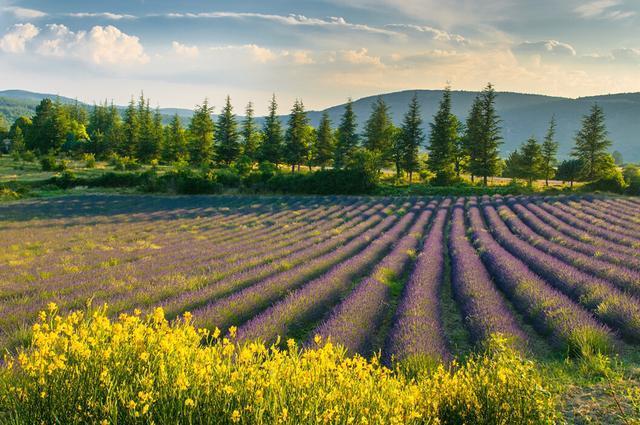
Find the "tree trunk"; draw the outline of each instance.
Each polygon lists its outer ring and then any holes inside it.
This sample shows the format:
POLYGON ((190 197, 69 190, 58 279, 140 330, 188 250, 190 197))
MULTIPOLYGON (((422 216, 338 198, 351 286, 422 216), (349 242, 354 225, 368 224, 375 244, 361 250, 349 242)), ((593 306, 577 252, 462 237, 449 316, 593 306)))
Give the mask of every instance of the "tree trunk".
POLYGON ((409 171, 409 186, 411 186, 412 182, 412 177, 413 171, 409 171))
POLYGON ((484 186, 488 186, 488 177, 489 176, 485 175, 483 177, 483 182, 484 186))
POLYGON ((294 173, 295 171, 295 166, 293 163, 291 166, 291 172, 294 173))

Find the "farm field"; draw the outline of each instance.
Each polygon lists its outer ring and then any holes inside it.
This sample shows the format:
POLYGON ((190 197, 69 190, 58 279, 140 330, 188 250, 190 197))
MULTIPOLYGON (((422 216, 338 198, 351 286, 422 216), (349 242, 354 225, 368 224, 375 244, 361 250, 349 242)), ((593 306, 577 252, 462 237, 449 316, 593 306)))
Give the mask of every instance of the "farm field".
POLYGON ((306 348, 327 340, 344 347, 348 355, 379 358, 383 364, 432 365, 466 359, 500 333, 524 357, 532 359, 556 392, 565 421, 581 423, 629 423, 640 415, 640 357, 637 353, 640 339, 640 201, 636 198, 503 196, 458 198, 286 197, 215 196, 171 197, 97 194, 36 199, 0 204, 0 347, 12 353, 30 343, 40 311, 49 309, 63 315, 86 307, 108 305, 107 316, 154 314, 160 306, 169 321, 190 312, 192 324, 243 343, 257 340, 285 346, 289 338, 306 348))

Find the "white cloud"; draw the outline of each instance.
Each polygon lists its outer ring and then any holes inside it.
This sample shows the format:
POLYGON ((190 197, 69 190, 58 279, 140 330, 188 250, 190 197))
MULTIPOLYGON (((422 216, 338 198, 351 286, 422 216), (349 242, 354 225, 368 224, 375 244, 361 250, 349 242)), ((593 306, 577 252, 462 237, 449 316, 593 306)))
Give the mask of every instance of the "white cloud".
POLYGON ((64 25, 60 24, 48 24, 45 31, 41 33, 39 29, 31 23, 26 24, 16 24, 0 41, 0 48, 7 52, 16 53, 25 52, 27 41, 36 46, 35 53, 41 55, 61 58, 65 57, 83 61, 98 65, 121 65, 142 64, 148 62, 149 58, 145 53, 138 37, 129 35, 112 26, 94 26, 91 30, 74 32, 64 25))
POLYGON ((381 59, 379 56, 370 55, 367 48, 362 48, 358 50, 345 50, 340 52, 340 57, 346 62, 351 64, 381 66, 383 66, 381 59))
POLYGON ((278 55, 268 48, 262 47, 255 44, 248 44, 239 46, 233 45, 212 47, 209 49, 211 52, 237 54, 238 53, 242 55, 248 54, 251 59, 260 63, 266 63, 276 59, 278 55))
POLYGON ((576 51, 574 47, 569 44, 554 40, 544 40, 546 41, 532 42, 525 42, 515 46, 513 50, 518 53, 554 55, 557 56, 576 56, 576 51))
POLYGON ((80 18, 100 18, 112 20, 135 19, 136 17, 132 15, 126 14, 122 14, 107 12, 96 13, 82 12, 77 13, 70 13, 65 16, 80 18))
POLYGON ((422 33, 426 33, 430 35, 434 40, 451 42, 464 43, 467 41, 464 37, 458 34, 449 33, 449 32, 428 26, 417 25, 411 24, 389 24, 384 26, 391 28, 406 29, 411 30, 422 33))
POLYGON ((39 33, 39 29, 34 25, 30 23, 24 24, 15 24, 0 40, 0 49, 9 53, 20 53, 25 51, 26 43, 35 38, 39 33))
POLYGON ((613 59, 623 61, 634 63, 640 63, 640 49, 632 48, 619 48, 621 49, 616 49, 612 51, 612 55, 613 59))
POLYGON ((633 16, 636 14, 634 11, 622 10, 616 7, 623 5, 620 0, 594 0, 596 1, 586 2, 575 8, 575 12, 581 17, 587 19, 603 19, 616 20, 625 19, 633 16))
POLYGON ((219 19, 223 18, 234 19, 259 19, 274 22, 285 25, 298 26, 307 26, 333 28, 341 28, 368 32, 371 33, 387 35, 398 35, 395 32, 380 28, 373 27, 368 25, 351 23, 340 17, 330 17, 325 19, 313 18, 298 14, 281 15, 257 13, 225 12, 205 12, 201 13, 170 13, 163 16, 174 18, 200 18, 219 19))
POLYGON ((283 56, 290 57, 295 64, 306 65, 312 64, 316 63, 315 59, 312 57, 311 53, 307 51, 297 50, 298 51, 285 52, 283 56))
POLYGON ((181 56, 189 58, 196 58, 199 54, 199 50, 197 46, 189 46, 178 42, 173 40, 172 44, 172 48, 175 53, 181 56))
POLYGON ((7 7, 3 9, 3 10, 12 14, 18 19, 35 19, 47 16, 47 13, 38 10, 18 7, 7 7))

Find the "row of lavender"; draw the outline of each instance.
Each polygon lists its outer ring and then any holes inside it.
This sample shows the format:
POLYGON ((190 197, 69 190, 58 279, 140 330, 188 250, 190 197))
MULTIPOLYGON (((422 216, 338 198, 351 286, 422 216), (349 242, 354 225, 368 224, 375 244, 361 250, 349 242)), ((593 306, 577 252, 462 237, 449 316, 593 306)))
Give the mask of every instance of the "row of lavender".
POLYGON ((120 200, 111 212, 89 214, 93 200, 73 200, 76 209, 58 206, 63 211, 48 219, 41 204, 35 208, 44 218, 31 217, 28 221, 0 216, 0 230, 13 247, 20 231, 27 232, 25 244, 46 245, 45 254, 23 267, 0 263, 0 331, 10 336, 32 320, 38 310, 52 299, 66 309, 78 307, 88 298, 111 305, 114 312, 162 305, 172 318, 189 309, 200 325, 224 330, 237 325, 239 338, 275 341, 279 337, 295 337, 312 343, 316 334, 342 344, 351 352, 369 355, 381 350, 387 360, 415 358, 441 361, 451 358, 451 342, 443 318, 443 302, 457 305, 472 342, 480 345, 496 332, 507 336, 517 347, 527 351, 529 339, 543 337, 565 351, 578 353, 614 350, 618 340, 640 341, 640 202, 631 198, 497 197, 448 199, 338 198, 202 198, 162 207, 157 199, 129 215, 120 200), (59 245, 69 258, 76 254, 83 256, 83 268, 67 273, 57 264, 37 280, 12 286, 12 278, 33 267, 42 273, 56 255, 55 239, 61 232, 59 245), (91 253, 74 252, 73 230, 89 231, 98 241, 91 253), (445 285, 451 285, 452 299, 446 299, 445 285), (102 267, 106 259, 114 259, 114 266, 102 267))

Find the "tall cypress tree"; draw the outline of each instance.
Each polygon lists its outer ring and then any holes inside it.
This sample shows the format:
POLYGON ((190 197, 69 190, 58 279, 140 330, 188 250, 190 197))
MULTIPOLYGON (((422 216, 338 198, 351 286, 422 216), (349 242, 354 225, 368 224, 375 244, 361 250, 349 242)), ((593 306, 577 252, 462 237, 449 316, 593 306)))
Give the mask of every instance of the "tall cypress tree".
POLYGON ((257 159, 260 139, 260 134, 256 127, 254 116, 253 103, 249 102, 246 107, 245 112, 245 117, 242 123, 242 144, 241 148, 242 154, 254 161, 257 159))
POLYGON ((282 126, 279 118, 277 115, 277 104, 275 94, 274 94, 269 106, 269 113, 264 122, 262 134, 262 143, 259 156, 261 161, 267 161, 277 165, 281 162, 282 158, 283 142, 283 135, 282 126))
POLYGON ((438 111, 434 117, 434 122, 430 124, 431 130, 429 138, 429 154, 428 163, 430 170, 436 174, 436 181, 440 184, 445 185, 449 185, 455 173, 455 165, 456 143, 458 138, 457 129, 457 120, 451 112, 451 90, 448 85, 444 90, 442 99, 438 111))
POLYGON ((502 142, 500 123, 495 107, 496 94, 492 85, 488 84, 487 86, 474 102, 472 109, 471 120, 468 124, 468 134, 469 138, 468 142, 470 151, 470 160, 469 169, 473 175, 483 177, 483 183, 486 187, 488 183, 488 177, 497 174, 499 167, 499 147, 502 142))
POLYGON ((217 145, 216 150, 218 161, 228 165, 239 157, 240 153, 240 136, 237 124, 236 117, 233 113, 233 108, 230 101, 230 97, 227 96, 223 109, 218 118, 215 137, 217 145))
POLYGON ((581 130, 577 134, 575 140, 575 146, 572 152, 572 156, 580 160, 582 167, 581 175, 584 180, 595 180, 608 174, 611 170, 611 164, 607 150, 613 144, 608 138, 608 134, 606 129, 604 112, 599 105, 594 104, 591 109, 589 114, 583 117, 581 130))
POLYGON ((335 144, 335 137, 333 129, 331 127, 331 122, 327 112, 323 112, 317 131, 313 152, 314 164, 321 167, 323 169, 330 164, 334 156, 335 144))
POLYGON ((353 110, 353 104, 351 99, 349 99, 345 107, 337 133, 337 140, 334 159, 334 167, 340 169, 345 167, 351 160, 358 146, 359 136, 357 133, 357 118, 353 110))
POLYGON ((425 138, 422 126, 422 120, 420 112, 420 106, 417 97, 415 93, 409 105, 409 109, 405 115, 401 129, 401 145, 400 143, 402 168, 409 173, 409 182, 412 183, 412 176, 414 172, 419 170, 419 161, 418 154, 420 146, 424 143, 425 138))
POLYGON ((289 117, 287 130, 285 135, 284 156, 285 160, 292 168, 292 173, 297 165, 299 170, 300 164, 305 163, 308 156, 308 132, 309 120, 305 111, 302 101, 296 100, 293 106, 289 117))
POLYGON ((379 159, 378 171, 392 160, 393 136, 393 124, 389 112, 389 108, 382 97, 378 97, 376 101, 372 104, 372 111, 365 125, 363 136, 363 146, 372 152, 374 152, 379 159))
POLYGON ((211 117, 213 111, 213 107, 209 106, 207 98, 202 105, 198 105, 195 109, 189 125, 189 146, 190 162, 195 165, 205 165, 209 163, 213 156, 214 130, 214 123, 211 117))
POLYGON ((554 171, 557 161, 556 157, 559 145, 555 140, 556 124, 555 115, 551 119, 546 135, 541 147, 542 159, 542 171, 545 181, 545 185, 549 187, 549 181, 554 171))

